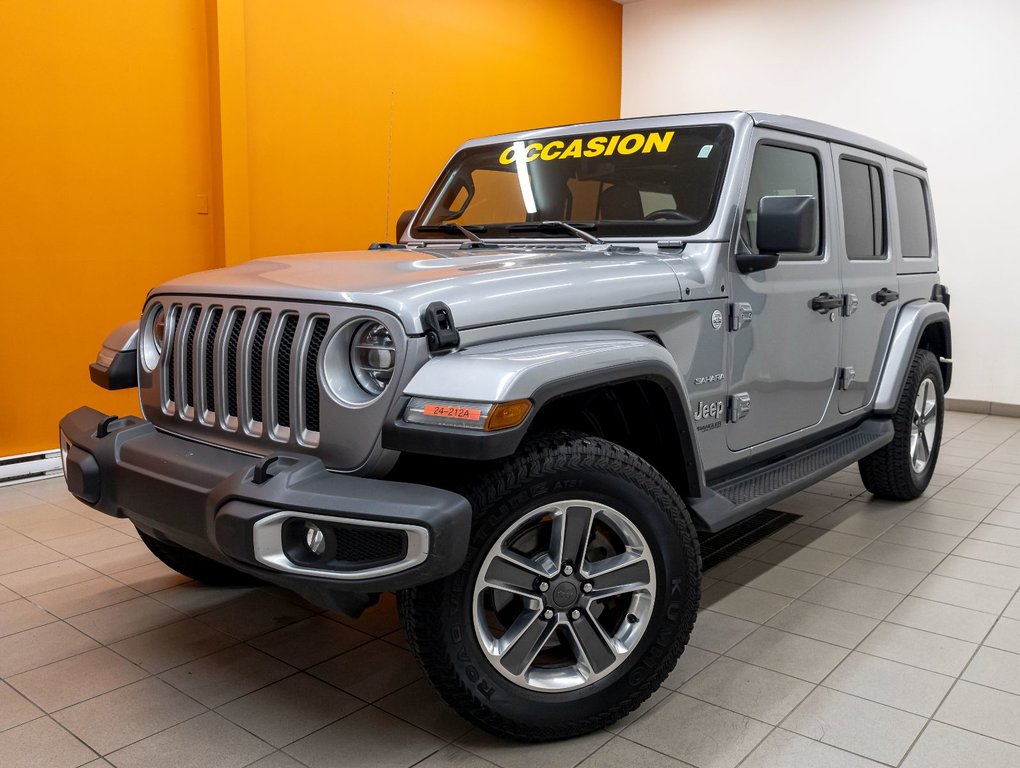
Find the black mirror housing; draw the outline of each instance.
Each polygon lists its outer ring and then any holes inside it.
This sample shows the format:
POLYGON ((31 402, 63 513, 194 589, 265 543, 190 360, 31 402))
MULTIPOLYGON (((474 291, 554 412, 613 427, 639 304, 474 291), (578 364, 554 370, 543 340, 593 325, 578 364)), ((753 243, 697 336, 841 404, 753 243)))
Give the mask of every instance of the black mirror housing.
POLYGON ((815 234, 817 230, 818 209, 815 196, 764 196, 759 200, 756 236, 756 243, 759 253, 775 255, 782 253, 809 253, 815 248, 815 234))
POLYGON ((395 243, 399 243, 401 239, 408 227, 412 218, 413 218, 415 212, 413 209, 402 212, 397 219, 395 233, 395 243))

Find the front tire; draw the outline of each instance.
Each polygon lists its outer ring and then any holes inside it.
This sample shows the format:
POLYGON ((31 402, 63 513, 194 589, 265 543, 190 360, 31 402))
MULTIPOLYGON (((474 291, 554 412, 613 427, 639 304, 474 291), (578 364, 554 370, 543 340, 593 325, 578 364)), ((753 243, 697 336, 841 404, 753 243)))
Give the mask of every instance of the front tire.
POLYGON ((893 420, 895 431, 893 441, 859 462, 860 473, 866 489, 878 497, 893 500, 910 500, 920 497, 927 487, 935 469, 940 447, 943 425, 944 403, 944 388, 941 368, 935 355, 927 350, 918 350, 915 354, 908 372, 893 420))
POLYGON ((610 724, 639 706, 671 672, 694 626, 700 595, 701 564, 697 540, 686 509, 669 483, 641 458, 606 440, 574 435, 557 435, 536 440, 478 480, 471 491, 474 515, 469 553, 461 569, 445 579, 400 593, 401 614, 411 646, 434 687, 453 708, 475 725, 500 736, 529 741, 543 741, 580 735, 610 724))

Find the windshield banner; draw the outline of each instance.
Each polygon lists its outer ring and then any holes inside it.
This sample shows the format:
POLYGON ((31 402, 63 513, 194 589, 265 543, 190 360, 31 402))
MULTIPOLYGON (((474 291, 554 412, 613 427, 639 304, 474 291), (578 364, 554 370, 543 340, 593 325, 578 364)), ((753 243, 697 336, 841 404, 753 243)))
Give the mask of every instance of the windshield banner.
POLYGON ((506 165, 514 164, 520 156, 525 162, 546 161, 571 158, 609 156, 616 154, 629 155, 640 153, 663 153, 667 151, 674 136, 674 130, 664 132, 632 133, 624 135, 598 136, 530 143, 515 142, 506 148, 499 157, 500 164, 506 165))

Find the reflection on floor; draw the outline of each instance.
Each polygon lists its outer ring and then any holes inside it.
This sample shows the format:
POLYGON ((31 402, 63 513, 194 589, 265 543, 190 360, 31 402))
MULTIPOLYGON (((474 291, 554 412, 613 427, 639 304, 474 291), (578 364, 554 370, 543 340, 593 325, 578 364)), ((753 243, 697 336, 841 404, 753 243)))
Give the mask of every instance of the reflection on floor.
POLYGON ((321 611, 275 588, 236 590, 204 588, 175 575, 152 558, 127 523, 98 515, 71 499, 57 480, 0 489, 0 766, 80 766, 307 766, 610 767, 625 766, 730 768, 901 765, 911 768, 1020 766, 1020 420, 951 413, 946 422, 946 441, 932 487, 924 498, 902 505, 874 500, 864 490, 855 469, 848 469, 775 507, 798 518, 706 571, 703 607, 691 644, 665 685, 640 710, 609 730, 559 744, 525 746, 505 743, 473 730, 444 706, 425 685, 408 651, 389 598, 356 622, 321 611))

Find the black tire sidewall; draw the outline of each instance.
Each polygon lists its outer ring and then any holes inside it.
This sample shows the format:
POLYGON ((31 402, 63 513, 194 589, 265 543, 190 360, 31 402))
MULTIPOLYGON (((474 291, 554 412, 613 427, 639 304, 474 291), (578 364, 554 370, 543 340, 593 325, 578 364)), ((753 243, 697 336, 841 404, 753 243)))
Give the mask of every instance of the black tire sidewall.
POLYGON ((906 395, 904 406, 906 406, 905 421, 907 438, 906 461, 910 479, 919 495, 926 489, 935 470, 940 450, 944 416, 944 387, 940 367, 934 355, 926 351, 919 351, 917 360, 918 374, 914 385, 906 395), (920 389, 926 379, 930 379, 933 383, 936 395, 936 429, 931 452, 923 472, 919 473, 914 470, 909 444, 909 437, 915 400, 920 389))
POLYGON ((460 683, 491 711, 523 728, 547 726, 564 719, 576 721, 599 716, 615 703, 628 698, 647 688, 649 680, 662 678, 663 663, 675 664, 674 639, 682 633, 685 642, 692 627, 686 625, 692 591, 700 588, 690 577, 686 561, 692 557, 674 516, 655 495, 629 479, 598 470, 578 468, 556 473, 555 477, 535 476, 515 490, 515 494, 479 511, 465 567, 443 582, 442 615, 439 619, 448 635, 450 660, 460 683), (495 670, 479 645, 473 625, 473 590, 481 563, 500 535, 523 516, 544 504, 573 499, 582 499, 605 504, 622 513, 638 528, 654 554, 656 589, 651 619, 639 643, 622 664, 602 680, 584 688, 558 693, 533 691, 517 685, 495 670))

